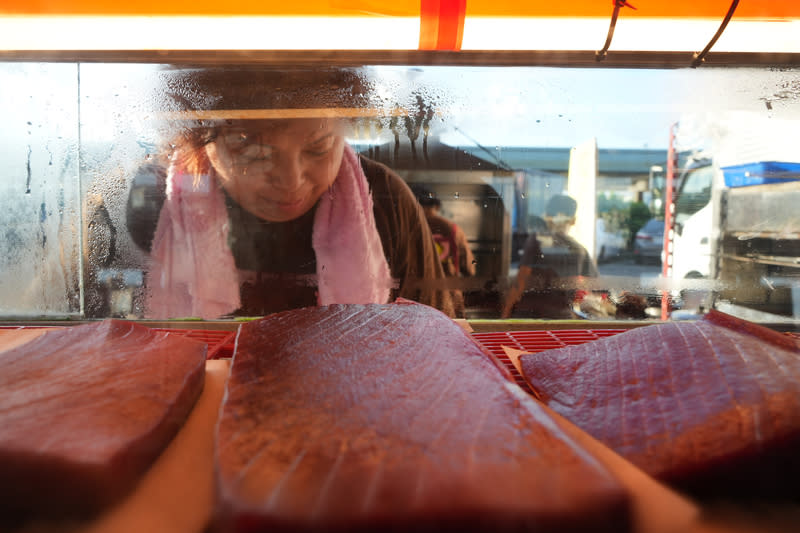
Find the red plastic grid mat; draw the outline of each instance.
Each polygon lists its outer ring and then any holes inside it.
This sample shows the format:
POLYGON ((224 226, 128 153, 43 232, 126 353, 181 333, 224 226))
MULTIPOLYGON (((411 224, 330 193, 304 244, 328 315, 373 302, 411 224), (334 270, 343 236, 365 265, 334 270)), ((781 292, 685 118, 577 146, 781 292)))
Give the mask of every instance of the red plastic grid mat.
POLYGON ((571 345, 581 344, 620 333, 627 330, 623 329, 599 329, 595 330, 552 330, 530 331, 484 332, 477 332, 472 334, 473 338, 494 355, 508 368, 517 383, 527 391, 529 387, 520 373, 503 350, 503 346, 530 353, 536 353, 550 349, 562 348, 571 345))
MULTIPOLYGON (((519 331, 480 333, 473 333, 472 336, 505 364, 520 383, 525 383, 503 350, 502 345, 528 352, 537 352, 553 348, 558 348, 573 344, 579 344, 624 331, 620 329, 606 329, 602 330, 565 330, 543 331, 519 331)), ((208 347, 208 359, 229 358, 233 356, 236 335, 236 331, 162 328, 152 328, 153 330, 179 336, 206 343, 208 347)), ((0 326, 0 329, 29 329, 63 326, 0 326)))
MULTIPOLYGON (((527 390, 527 386, 521 375, 503 350, 503 346, 531 353, 537 353, 545 350, 580 344, 627 331, 624 329, 597 329, 593 330, 552 330, 489 332, 478 332, 472 333, 473 338, 481 344, 507 367, 517 382, 527 390)), ((156 331, 161 331, 206 343, 208 347, 208 359, 232 358, 234 352, 236 331, 159 328, 152 328, 156 331)), ((63 326, 0 326, 0 330, 58 327, 63 326)), ((800 340, 800 335, 788 333, 787 334, 800 340)))
MULTIPOLYGON (((503 350, 503 346, 531 353, 537 353, 546 350, 581 344, 627 331, 626 329, 598 329, 594 330, 553 330, 531 331, 485 332, 476 332, 471 335, 508 368, 517 383, 526 391, 531 391, 520 373, 503 350)), ((800 334, 786 332, 786 334, 800 341, 800 334)))

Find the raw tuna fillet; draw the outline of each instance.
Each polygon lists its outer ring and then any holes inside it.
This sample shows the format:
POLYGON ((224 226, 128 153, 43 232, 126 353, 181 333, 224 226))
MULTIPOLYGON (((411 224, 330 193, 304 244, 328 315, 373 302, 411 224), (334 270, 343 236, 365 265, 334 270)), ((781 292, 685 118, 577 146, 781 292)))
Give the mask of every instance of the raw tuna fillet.
POLYGON ((664 323, 643 327, 581 345, 522 355, 520 360, 523 376, 546 404, 651 475, 701 496, 768 495, 790 494, 791 486, 798 487, 800 436, 800 349, 794 339, 763 327, 713 311, 697 322, 664 323))
POLYGON ((545 409, 517 386, 506 371, 458 325, 436 309, 402 300, 386 305, 336 305, 287 311, 241 326, 217 433, 218 527, 224 531, 492 531, 624 531, 628 527, 629 495, 608 471, 559 429, 545 409))
POLYGON ((203 389, 207 345, 158 332, 130 322, 110 320, 98 323, 54 329, 31 341, 0 353, 0 515, 35 516, 87 515, 123 497, 134 485, 182 425, 203 389))

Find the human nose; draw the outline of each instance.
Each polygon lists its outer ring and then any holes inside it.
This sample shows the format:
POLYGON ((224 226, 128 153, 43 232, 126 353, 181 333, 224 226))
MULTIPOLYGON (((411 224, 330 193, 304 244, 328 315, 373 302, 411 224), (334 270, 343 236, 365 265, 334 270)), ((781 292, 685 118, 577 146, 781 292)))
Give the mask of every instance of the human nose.
POLYGON ((271 172, 270 181, 273 187, 279 190, 291 192, 300 188, 303 182, 304 169, 300 160, 295 157, 281 157, 273 161, 273 167, 271 172))

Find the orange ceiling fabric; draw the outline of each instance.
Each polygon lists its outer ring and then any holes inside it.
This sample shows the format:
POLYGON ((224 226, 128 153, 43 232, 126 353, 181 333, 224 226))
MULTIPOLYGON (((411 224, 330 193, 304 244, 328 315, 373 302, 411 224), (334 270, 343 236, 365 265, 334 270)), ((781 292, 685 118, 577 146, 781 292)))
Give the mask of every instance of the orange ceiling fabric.
MULTIPOLYGON (((0 14, 12 15, 234 15, 311 16, 400 16, 425 18, 432 4, 443 4, 445 16, 449 16, 462 5, 464 16, 498 17, 609 17, 613 9, 613 0, 532 1, 528 0, 372 0, 305 0, 301 2, 286 2, 282 0, 242 0, 235 2, 221 2, 217 0, 139 0, 135 2, 122 2, 107 0, 4 0, 0 5, 0 14)), ((722 18, 730 6, 730 0, 630 0, 636 10, 623 9, 624 16, 686 18, 722 18)), ((737 19, 767 19, 800 18, 800 3, 796 0, 740 0, 735 15, 737 19)))
MULTIPOLYGON (((514 0, 469 0, 467 16, 507 16, 530 17, 601 17, 610 16, 614 6, 613 0, 579 0, 538 2, 514 0)), ((685 18, 722 18, 728 10, 732 0, 628 0, 635 10, 622 8, 621 16, 654 17, 685 18)), ((800 18, 800 3, 796 0, 740 0, 734 17, 739 18, 770 19, 775 18, 800 18)))
MULTIPOLYGON (((187 16, 192 17, 300 17, 294 21, 301 33, 306 24, 302 18, 323 17, 322 24, 327 25, 326 17, 331 18, 331 30, 335 29, 336 18, 341 17, 363 21, 372 17, 406 19, 419 18, 419 50, 461 51, 465 23, 471 19, 477 21, 560 18, 611 19, 617 1, 624 2, 619 11, 620 20, 662 20, 677 21, 684 19, 723 20, 733 0, 576 0, 547 2, 526 0, 305 0, 301 2, 289 2, 273 0, 238 0, 234 2, 221 2, 217 0, 138 0, 132 3, 107 0, 0 0, 0 18, 10 15, 39 19, 43 16, 58 17, 139 17, 187 16)), ((800 0, 739 0, 733 19, 740 21, 775 21, 800 19, 800 0)), ((472 44, 476 32, 472 30, 469 36, 472 44)), ((68 27, 70 20, 66 18, 63 25, 68 27)))
POLYGON ((421 0, 420 33, 419 50, 460 50, 462 41, 466 6, 466 0, 421 0))

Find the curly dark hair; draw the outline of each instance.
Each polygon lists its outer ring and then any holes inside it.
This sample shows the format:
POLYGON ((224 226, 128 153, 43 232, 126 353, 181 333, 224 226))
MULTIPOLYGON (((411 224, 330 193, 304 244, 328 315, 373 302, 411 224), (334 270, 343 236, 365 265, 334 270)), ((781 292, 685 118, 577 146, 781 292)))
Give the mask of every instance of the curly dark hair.
POLYGON ((369 103, 370 87, 364 70, 352 68, 284 68, 248 66, 241 67, 169 68, 162 71, 163 90, 171 102, 169 106, 173 111, 196 110, 227 110, 335 108, 348 108, 361 107, 369 103))
POLYGON ((207 172, 210 164, 201 148, 214 139, 216 127, 228 122, 235 115, 246 115, 248 111, 359 108, 366 106, 370 100, 371 89, 364 70, 355 68, 283 68, 256 66, 208 67, 168 67, 161 72, 162 109, 170 116, 168 129, 176 134, 172 144, 181 164, 188 170, 196 174, 207 172))

